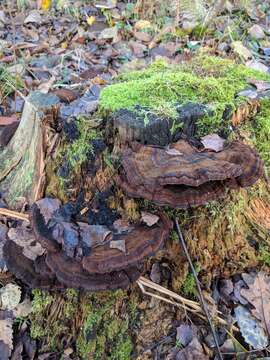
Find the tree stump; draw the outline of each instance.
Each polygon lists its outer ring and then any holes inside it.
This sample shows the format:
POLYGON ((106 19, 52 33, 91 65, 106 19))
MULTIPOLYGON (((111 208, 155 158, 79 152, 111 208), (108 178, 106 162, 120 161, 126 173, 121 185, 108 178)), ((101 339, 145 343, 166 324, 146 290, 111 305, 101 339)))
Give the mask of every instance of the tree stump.
POLYGON ((26 99, 20 123, 9 143, 4 147, 0 153, 0 191, 2 196, 9 206, 15 208, 19 206, 22 202, 26 201, 30 204, 40 198, 43 192, 45 184, 45 157, 49 142, 50 133, 57 117, 58 106, 59 100, 57 96, 50 94, 44 94, 38 91, 34 91, 26 99))
POLYGON ((185 133, 189 137, 194 136, 196 129, 196 122, 205 116, 211 114, 209 109, 206 105, 192 103, 176 106, 177 118, 171 118, 157 115, 149 109, 143 107, 137 106, 134 110, 122 109, 116 112, 113 117, 113 124, 114 128, 118 134, 120 144, 127 144, 136 141, 144 145, 154 145, 163 147, 178 139, 181 132, 185 133))

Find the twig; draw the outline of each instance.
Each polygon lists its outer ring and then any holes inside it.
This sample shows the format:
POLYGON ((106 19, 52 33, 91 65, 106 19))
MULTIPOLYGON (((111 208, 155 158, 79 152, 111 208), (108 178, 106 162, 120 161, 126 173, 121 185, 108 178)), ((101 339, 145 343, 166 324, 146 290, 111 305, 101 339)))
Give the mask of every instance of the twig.
MULTIPOLYGON (((151 281, 145 277, 141 276, 137 281, 137 283, 143 293, 150 296, 158 299, 175 306, 180 307, 187 311, 191 312, 202 319, 207 321, 207 318, 203 315, 203 311, 199 303, 185 298, 174 292, 151 281), (148 287, 162 294, 165 294, 167 297, 159 295, 144 289, 148 287)), ((227 322, 221 317, 218 316, 214 319, 218 322, 223 325, 227 325, 227 322)), ((231 329, 238 332, 240 330, 236 326, 232 325, 231 329)), ((221 313, 219 310, 218 312, 220 315, 221 313)))
POLYGON ((183 236, 177 219, 175 219, 176 228, 179 239, 188 261, 195 280, 200 302, 203 310, 204 311, 208 321, 214 340, 217 349, 218 359, 223 360, 223 357, 221 353, 215 329, 211 319, 209 311, 203 296, 199 280, 198 279, 196 271, 194 267, 190 256, 187 249, 185 241, 183 236))
POLYGON ((17 219, 25 221, 29 221, 29 215, 27 214, 25 214, 15 211, 3 208, 0 208, 0 215, 1 215, 17 219))

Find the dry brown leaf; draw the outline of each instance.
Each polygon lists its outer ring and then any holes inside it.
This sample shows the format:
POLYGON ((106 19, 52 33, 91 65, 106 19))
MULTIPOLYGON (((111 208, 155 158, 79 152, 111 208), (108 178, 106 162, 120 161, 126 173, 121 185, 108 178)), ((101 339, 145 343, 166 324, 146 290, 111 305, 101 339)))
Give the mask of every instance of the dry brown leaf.
POLYGON ((204 354, 202 346, 199 341, 196 337, 192 339, 188 346, 181 350, 177 353, 176 358, 178 360, 195 360, 193 359, 200 360, 207 360, 210 358, 204 354))
POLYGON ((270 89, 270 82, 264 81, 263 80, 249 79, 247 82, 250 84, 254 85, 257 89, 259 91, 265 91, 270 89))
POLYGON ((48 81, 44 82, 39 85, 38 90, 41 90, 39 91, 45 94, 47 94, 56 80, 55 76, 52 76, 48 81))
POLYGON ((6 125, 13 124, 13 123, 18 121, 15 115, 11 115, 13 116, 0 116, 0 123, 1 127, 2 125, 6 125))
POLYGON ((110 248, 117 249, 125 253, 126 253, 126 251, 125 240, 114 240, 110 241, 110 248))
POLYGON ((78 97, 78 93, 70 89, 66 89, 62 88, 56 90, 52 92, 57 96, 63 101, 69 103, 77 99, 78 97))
POLYGON ((265 329, 269 336, 270 332, 270 276, 263 272, 260 272, 254 277, 248 274, 242 274, 242 276, 247 285, 248 285, 249 289, 241 289, 241 295, 245 297, 254 307, 251 311, 254 316, 259 320, 260 320, 262 325, 265 329))
POLYGON ((175 156, 183 155, 184 154, 179 151, 180 150, 174 149, 170 149, 166 150, 166 153, 170 155, 175 156))
POLYGON ((201 140, 201 141, 205 148, 206 149, 214 150, 216 152, 223 150, 225 139, 221 138, 218 134, 211 134, 204 136, 201 140))
POLYGON ((159 218, 160 217, 154 214, 148 213, 150 212, 145 212, 143 211, 142 213, 141 220, 149 226, 151 227, 152 226, 158 222, 159 218))
POLYGON ((42 247, 39 242, 37 242, 33 233, 31 229, 30 231, 26 226, 19 226, 21 227, 14 228, 10 228, 8 232, 8 238, 12 241, 13 241, 22 248, 22 253, 28 258, 32 260, 34 260, 39 256, 40 256, 44 253, 44 249, 42 247))

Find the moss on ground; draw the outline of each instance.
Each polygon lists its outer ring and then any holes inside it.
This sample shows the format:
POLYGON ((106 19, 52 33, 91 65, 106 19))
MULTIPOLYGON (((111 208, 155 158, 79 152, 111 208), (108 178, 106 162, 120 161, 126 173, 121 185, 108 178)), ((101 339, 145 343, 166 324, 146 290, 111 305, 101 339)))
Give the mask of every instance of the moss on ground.
POLYGON ((197 102, 209 105, 213 111, 213 116, 206 117, 199 122, 199 134, 203 135, 220 130, 220 128, 225 126, 225 121, 223 115, 225 111, 229 109, 231 113, 242 103, 246 101, 243 98, 234 96, 240 91, 246 88, 248 78, 266 80, 270 80, 270 75, 236 64, 232 61, 214 57, 200 55, 191 61, 182 65, 175 66, 169 65, 163 61, 159 61, 155 62, 146 69, 141 71, 135 71, 124 74, 118 77, 118 82, 105 88, 102 92, 100 102, 101 109, 107 112, 115 111, 121 108, 127 108, 131 109, 138 105, 145 106, 159 114, 172 117, 176 117, 175 105, 190 102, 197 102))
POLYGON ((131 337, 132 333, 132 329, 137 316, 137 299, 135 294, 129 297, 126 292, 122 291, 105 292, 97 294, 82 294, 72 289, 67 289, 64 294, 57 293, 51 294, 38 290, 33 290, 33 313, 31 317, 31 336, 35 339, 42 340, 43 346, 47 351, 54 350, 63 351, 65 346, 62 342, 63 338, 70 343, 75 343, 77 352, 81 359, 102 359, 129 360, 133 349, 133 345, 131 337))

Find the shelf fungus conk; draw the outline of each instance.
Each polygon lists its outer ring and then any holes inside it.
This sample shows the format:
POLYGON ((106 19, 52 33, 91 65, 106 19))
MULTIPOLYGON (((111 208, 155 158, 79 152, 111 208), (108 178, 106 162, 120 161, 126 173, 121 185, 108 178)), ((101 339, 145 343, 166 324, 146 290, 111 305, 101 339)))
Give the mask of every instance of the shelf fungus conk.
POLYGON ((207 202, 221 198, 226 194, 226 189, 235 189, 252 185, 263 175, 263 163, 256 151, 239 141, 234 141, 227 145, 220 152, 216 152, 209 150, 200 150, 192 146, 184 140, 180 140, 168 149, 151 146, 146 146, 136 143, 130 148, 124 151, 122 163, 123 168, 117 181, 124 191, 131 197, 147 199, 159 205, 166 205, 176 208, 186 208, 206 204, 207 202))
POLYGON ((114 227, 108 228, 102 225, 91 225, 84 223, 69 221, 61 216, 58 210, 54 210, 50 215, 45 216, 41 201, 47 201, 48 207, 48 200, 44 199, 32 206, 30 220, 31 218, 32 234, 37 242, 45 249, 41 256, 27 257, 23 251, 23 247, 10 239, 4 245, 4 254, 8 269, 18 278, 30 286, 45 289, 62 289, 69 287, 91 291, 98 291, 125 288, 133 282, 137 280, 141 273, 141 262, 145 257, 154 255, 162 246, 172 227, 171 221, 163 214, 159 214, 159 221, 151 227, 140 222, 120 231, 114 227), (125 244, 124 250, 110 244, 119 242, 125 244))

